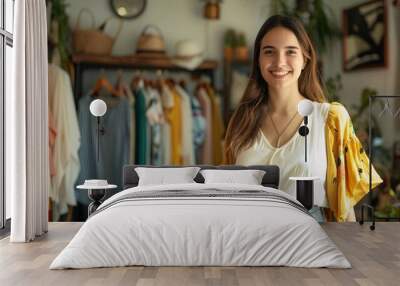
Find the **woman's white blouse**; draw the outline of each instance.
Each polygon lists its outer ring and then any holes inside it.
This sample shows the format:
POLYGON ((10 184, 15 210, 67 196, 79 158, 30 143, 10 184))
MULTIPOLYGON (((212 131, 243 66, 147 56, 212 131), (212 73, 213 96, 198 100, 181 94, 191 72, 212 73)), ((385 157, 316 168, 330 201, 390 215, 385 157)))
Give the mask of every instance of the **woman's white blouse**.
POLYGON ((314 205, 324 207, 328 206, 326 197, 325 184, 327 165, 325 135, 325 124, 329 109, 329 103, 323 103, 313 102, 314 107, 314 111, 308 118, 308 125, 310 132, 307 137, 307 142, 308 154, 307 158, 308 164, 305 164, 305 142, 304 137, 300 136, 298 132, 285 144, 278 148, 272 146, 261 130, 258 137, 253 145, 249 148, 242 151, 238 156, 236 162, 237 165, 278 165, 280 169, 280 176, 279 189, 286 192, 296 197, 295 185, 294 181, 289 180, 289 177, 308 176, 315 176, 320 179, 314 182, 314 205))

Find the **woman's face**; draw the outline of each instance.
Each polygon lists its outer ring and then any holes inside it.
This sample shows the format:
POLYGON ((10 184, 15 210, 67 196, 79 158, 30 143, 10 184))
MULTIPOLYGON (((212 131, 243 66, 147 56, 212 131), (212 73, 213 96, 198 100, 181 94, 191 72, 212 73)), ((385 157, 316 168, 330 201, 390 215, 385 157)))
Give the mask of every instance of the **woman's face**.
POLYGON ((269 31, 262 39, 260 48, 259 61, 260 70, 263 77, 270 87, 277 89, 294 85, 297 85, 298 78, 300 77, 301 72, 305 65, 305 61, 301 47, 294 33, 286 28, 280 27, 276 27, 269 31))

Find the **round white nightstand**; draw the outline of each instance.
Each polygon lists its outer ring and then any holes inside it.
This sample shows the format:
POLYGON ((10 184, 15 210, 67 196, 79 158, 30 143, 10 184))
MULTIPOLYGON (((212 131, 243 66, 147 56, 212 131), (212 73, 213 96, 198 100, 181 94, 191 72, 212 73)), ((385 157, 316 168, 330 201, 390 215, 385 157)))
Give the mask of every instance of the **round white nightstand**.
POLYGON ((314 176, 310 176, 308 177, 289 177, 289 181, 290 180, 296 181, 296 199, 303 204, 304 207, 308 210, 309 210, 313 207, 314 203, 314 182, 315 180, 319 180, 319 178, 314 176))
POLYGON ((107 190, 109 190, 117 188, 117 185, 111 185, 109 184, 104 186, 84 185, 86 184, 82 185, 78 185, 76 189, 84 189, 88 191, 88 196, 91 201, 91 202, 88 207, 88 216, 89 216, 94 212, 95 212, 102 202, 107 190))

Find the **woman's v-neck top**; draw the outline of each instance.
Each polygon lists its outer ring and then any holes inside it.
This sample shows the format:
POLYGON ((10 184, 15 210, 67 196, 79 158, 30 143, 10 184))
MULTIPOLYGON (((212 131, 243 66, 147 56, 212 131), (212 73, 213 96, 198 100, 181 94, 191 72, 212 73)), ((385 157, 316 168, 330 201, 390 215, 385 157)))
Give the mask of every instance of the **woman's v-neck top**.
POLYGON ((314 111, 308 118, 309 133, 307 137, 307 164, 305 164, 305 139, 297 132, 283 145, 277 148, 271 145, 261 129, 253 145, 248 148, 242 150, 237 157, 236 165, 278 165, 280 169, 279 189, 286 192, 296 197, 295 185, 295 181, 289 180, 289 177, 312 176, 320 178, 314 182, 314 205, 325 207, 327 206, 326 192, 324 187, 325 183, 327 167, 327 162, 325 138, 325 124, 329 109, 329 103, 323 103, 313 102, 314 107, 314 111))

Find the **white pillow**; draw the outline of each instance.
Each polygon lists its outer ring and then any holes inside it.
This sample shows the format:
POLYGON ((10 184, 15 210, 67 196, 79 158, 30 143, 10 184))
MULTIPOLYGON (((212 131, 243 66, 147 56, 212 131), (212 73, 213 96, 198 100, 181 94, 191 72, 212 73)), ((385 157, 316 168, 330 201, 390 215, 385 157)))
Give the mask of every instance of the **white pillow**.
POLYGON ((257 185, 261 185, 264 176, 266 172, 262 170, 252 170, 254 169, 246 170, 223 170, 208 169, 200 171, 200 172, 204 178, 206 183, 229 183, 244 184, 257 185))
POLYGON ((139 179, 138 186, 155 185, 174 184, 195 183, 194 179, 201 168, 197 167, 189 167, 167 168, 156 168, 136 167, 135 170, 138 175, 139 179))

